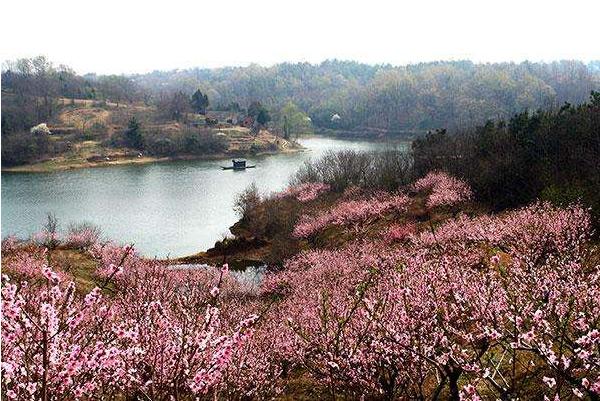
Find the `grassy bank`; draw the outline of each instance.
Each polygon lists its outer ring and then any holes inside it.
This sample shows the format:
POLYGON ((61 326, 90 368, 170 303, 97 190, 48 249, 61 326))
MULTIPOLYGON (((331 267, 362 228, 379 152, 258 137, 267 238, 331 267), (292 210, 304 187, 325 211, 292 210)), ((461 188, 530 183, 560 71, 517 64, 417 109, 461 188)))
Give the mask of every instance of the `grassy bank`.
POLYGON ((293 147, 274 151, 265 151, 254 153, 234 152, 236 153, 224 153, 205 155, 184 155, 161 157, 144 156, 140 157, 123 154, 110 154, 109 160, 89 161, 85 158, 80 156, 61 156, 37 163, 12 167, 2 168, 2 172, 29 173, 45 173, 78 169, 89 168, 107 167, 129 165, 135 165, 164 162, 183 160, 215 160, 224 159, 232 157, 256 157, 286 153, 300 152, 306 150, 302 147, 298 145, 293 147))

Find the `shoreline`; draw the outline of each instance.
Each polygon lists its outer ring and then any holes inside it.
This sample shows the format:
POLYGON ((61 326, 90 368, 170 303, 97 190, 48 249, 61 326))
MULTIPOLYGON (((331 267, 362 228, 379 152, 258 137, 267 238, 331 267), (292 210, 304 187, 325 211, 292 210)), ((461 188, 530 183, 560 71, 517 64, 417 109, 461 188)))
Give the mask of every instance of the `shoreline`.
MULTIPOLYGON (((160 157, 145 156, 140 158, 118 158, 108 161, 78 161, 73 163, 63 160, 51 159, 32 164, 1 168, 1 173, 50 173, 84 169, 134 165, 179 161, 207 161, 234 158, 247 158, 268 156, 280 154, 286 154, 306 151, 308 150, 297 142, 296 146, 272 151, 262 151, 254 153, 242 152, 236 152, 200 155, 183 155, 160 157)), ((302 137, 326 137, 344 140, 357 140, 375 142, 385 142, 389 141, 403 143, 411 143, 416 137, 407 136, 404 131, 402 136, 389 132, 381 133, 375 136, 359 135, 354 131, 319 129, 313 134, 302 137)))
POLYGON ((184 155, 164 157, 148 157, 124 159, 117 159, 113 161, 90 162, 69 164, 59 164, 55 166, 43 166, 43 164, 51 161, 51 160, 34 164, 3 168, 1 170, 2 173, 31 173, 35 174, 42 173, 50 173, 91 168, 97 168, 121 166, 134 165, 144 165, 146 164, 179 161, 210 160, 217 160, 241 157, 245 158, 254 157, 259 157, 300 152, 308 150, 300 145, 296 147, 273 151, 265 151, 254 153, 224 153, 204 155, 184 155))
POLYGON ((377 142, 397 141, 400 142, 411 142, 427 133, 427 130, 393 130, 366 128, 354 129, 342 129, 320 128, 315 128, 315 134, 321 136, 325 136, 339 139, 352 140, 367 140, 377 142))

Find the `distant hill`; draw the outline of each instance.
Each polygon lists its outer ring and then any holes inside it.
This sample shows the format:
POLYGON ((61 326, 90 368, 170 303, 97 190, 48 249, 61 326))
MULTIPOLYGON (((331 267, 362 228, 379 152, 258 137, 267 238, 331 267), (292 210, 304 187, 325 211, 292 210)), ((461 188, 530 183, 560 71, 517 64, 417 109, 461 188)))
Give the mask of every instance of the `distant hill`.
POLYGON ((173 70, 132 76, 133 81, 142 88, 153 93, 180 90, 189 92, 198 87, 208 95, 213 105, 227 105, 233 102, 245 105, 257 98, 269 107, 276 108, 291 99, 309 114, 315 126, 325 128, 355 129, 363 127, 392 130, 446 128, 466 126, 493 118, 505 118, 526 109, 533 110, 561 105, 565 102, 577 104, 584 102, 592 91, 600 89, 600 62, 559 61, 550 63, 509 63, 477 64, 467 61, 424 63, 404 66, 370 65, 344 61, 330 60, 317 65, 306 63, 285 63, 267 67, 255 65, 236 68, 173 70), (331 117, 337 113, 341 118, 335 122, 331 117))
POLYGON ((106 100, 113 102, 142 102, 147 105, 161 105, 167 97, 180 92, 188 96, 198 89, 208 96, 210 110, 244 110, 253 102, 259 101, 274 115, 289 101, 294 102, 300 110, 307 113, 316 128, 373 132, 463 127, 491 119, 504 118, 525 110, 557 108, 566 102, 577 104, 584 102, 592 90, 600 90, 600 60, 586 63, 570 60, 542 63, 534 62, 479 64, 468 61, 442 61, 402 66, 370 65, 349 61, 329 60, 319 64, 299 63, 283 63, 268 67, 257 66, 162 71, 126 76, 89 74, 82 77, 65 66, 55 67, 45 58, 20 60, 5 65, 2 74, 3 89, 12 93, 36 96, 43 101, 23 102, 16 111, 3 108, 2 126, 3 132, 28 128, 49 113, 48 96, 81 99, 106 100))

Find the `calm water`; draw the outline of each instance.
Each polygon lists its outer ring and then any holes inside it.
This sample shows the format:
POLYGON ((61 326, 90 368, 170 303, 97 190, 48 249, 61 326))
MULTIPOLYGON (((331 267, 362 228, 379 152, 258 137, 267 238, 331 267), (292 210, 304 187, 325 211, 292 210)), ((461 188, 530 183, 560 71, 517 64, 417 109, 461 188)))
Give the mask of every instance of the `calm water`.
POLYGON ((236 195, 254 181, 262 193, 277 191, 285 188, 291 176, 305 160, 318 157, 329 150, 353 149, 362 150, 379 149, 391 145, 314 137, 300 140, 309 151, 292 154, 284 154, 248 159, 249 164, 256 164, 257 168, 244 171, 222 171, 218 166, 231 164, 230 160, 212 161, 187 161, 87 169, 42 174, 2 173, 1 192, 1 237, 11 234, 24 238, 39 230, 44 223, 46 214, 50 212, 56 215, 63 230, 71 223, 90 222, 99 226, 106 237, 121 242, 133 243, 144 256, 175 257, 191 254, 211 247, 238 220, 232 206, 236 195))

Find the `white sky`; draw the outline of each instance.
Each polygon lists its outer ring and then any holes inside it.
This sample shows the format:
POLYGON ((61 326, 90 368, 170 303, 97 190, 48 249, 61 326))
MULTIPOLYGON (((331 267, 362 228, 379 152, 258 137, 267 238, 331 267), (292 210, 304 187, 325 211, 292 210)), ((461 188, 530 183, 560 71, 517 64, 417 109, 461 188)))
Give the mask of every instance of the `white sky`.
POLYGON ((265 66, 284 61, 308 61, 314 63, 333 58, 372 63, 404 64, 423 61, 469 59, 479 62, 572 59, 591 60, 600 58, 600 35, 598 31, 600 0, 496 0, 428 0, 394 1, 370 0, 356 1, 306 0, 302 1, 226 0, 196 1, 174 0, 155 1, 109 0, 7 0, 1 4, 0 41, 0 59, 4 60, 44 54, 57 64, 64 63, 74 68, 77 72, 118 73, 146 72, 158 69, 244 65, 254 62, 265 66))

